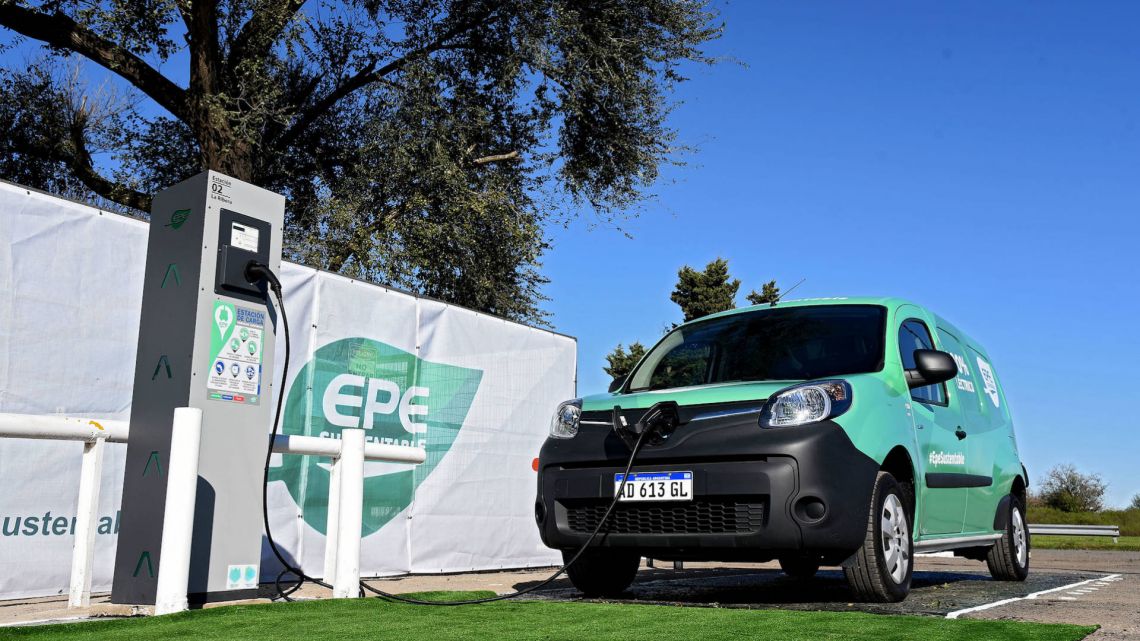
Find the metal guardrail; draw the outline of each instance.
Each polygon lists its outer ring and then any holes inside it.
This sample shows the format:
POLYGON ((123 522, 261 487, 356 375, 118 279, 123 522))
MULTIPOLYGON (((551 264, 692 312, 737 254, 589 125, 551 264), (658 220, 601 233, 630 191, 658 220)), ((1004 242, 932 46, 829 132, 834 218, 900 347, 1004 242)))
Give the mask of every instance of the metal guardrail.
POLYGON ((1119 526, 1111 525, 1082 525, 1060 524, 1029 524, 1029 531, 1031 535, 1062 535, 1085 536, 1101 536, 1112 537, 1114 543, 1118 543, 1120 532, 1119 526))

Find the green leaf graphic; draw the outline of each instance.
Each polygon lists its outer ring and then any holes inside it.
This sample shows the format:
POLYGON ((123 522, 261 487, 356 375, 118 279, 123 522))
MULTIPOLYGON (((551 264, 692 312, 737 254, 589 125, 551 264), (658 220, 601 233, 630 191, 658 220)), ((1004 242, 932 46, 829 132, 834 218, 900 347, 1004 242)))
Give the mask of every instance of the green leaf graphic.
MULTIPOLYGON (((457 438, 482 378, 482 371, 425 361, 387 344, 364 338, 347 338, 322 346, 297 375, 287 395, 281 431, 286 434, 339 438, 345 423, 365 427, 365 438, 370 441, 426 446, 427 461, 412 469, 393 471, 394 465, 366 462, 362 537, 374 533, 410 505, 415 490, 437 466, 457 438), (333 416, 324 415, 327 402, 335 403, 329 407, 333 416)), ((330 471, 328 458, 309 456, 282 456, 282 466, 270 470, 270 481, 284 481, 291 497, 302 510, 304 520, 317 531, 325 534, 330 471)))

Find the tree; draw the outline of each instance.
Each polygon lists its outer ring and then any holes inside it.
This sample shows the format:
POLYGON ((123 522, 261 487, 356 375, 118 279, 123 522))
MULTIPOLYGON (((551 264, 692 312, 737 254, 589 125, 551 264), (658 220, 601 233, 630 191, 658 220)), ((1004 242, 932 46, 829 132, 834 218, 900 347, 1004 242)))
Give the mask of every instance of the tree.
MULTIPOLYGON (((728 270, 728 261, 722 258, 718 258, 708 264, 702 272, 685 265, 678 272, 678 280, 670 299, 680 306, 686 322, 710 314, 735 308, 735 298, 741 283, 738 279, 731 279, 728 270)), ((615 378, 620 377, 614 372, 621 372, 621 378, 626 377, 644 353, 645 348, 637 342, 630 344, 630 354, 626 354, 620 343, 606 358, 609 365, 603 368, 606 373, 615 378), (639 350, 636 358, 632 357, 635 346, 639 350)), ((753 304, 773 303, 779 299, 780 291, 775 279, 763 284, 761 292, 751 291, 746 298, 753 304)), ((677 380, 683 380, 688 370, 676 365, 672 376, 677 380)))
POLYGON ((1066 512, 1095 512, 1103 509, 1103 501, 1107 486, 1098 474, 1082 474, 1072 464, 1060 464, 1050 470, 1041 486, 1039 497, 1044 505, 1066 512))
POLYGON ((608 365, 604 369, 605 373, 615 380, 624 380, 644 355, 646 350, 640 342, 634 342, 630 344, 628 353, 620 343, 606 358, 608 365))
POLYGON ((738 279, 730 279, 727 260, 718 258, 708 264, 702 272, 685 265, 678 272, 678 281, 670 298, 681 308, 685 322, 711 314, 735 308, 735 298, 741 284, 738 279))
POLYGON ((663 165, 677 160, 673 131, 665 122, 684 63, 712 63, 700 48, 722 31, 704 0, 423 0, 419 2, 304 0, 128 2, 105 0, 0 0, 0 25, 43 47, 40 58, 12 60, 0 75, 0 176, 35 187, 98 199, 136 213, 148 211, 154 191, 209 168, 287 195, 286 256, 292 260, 404 288, 515 319, 540 320, 540 258, 547 245, 543 226, 586 212, 612 223, 637 213, 663 165))
POLYGON ((1132 497, 1129 509, 1135 509, 1140 510, 1140 492, 1132 497))
POLYGON ((780 295, 780 289, 777 285, 775 279, 763 284, 760 293, 753 289, 745 298, 753 305, 771 304, 779 301, 780 295))

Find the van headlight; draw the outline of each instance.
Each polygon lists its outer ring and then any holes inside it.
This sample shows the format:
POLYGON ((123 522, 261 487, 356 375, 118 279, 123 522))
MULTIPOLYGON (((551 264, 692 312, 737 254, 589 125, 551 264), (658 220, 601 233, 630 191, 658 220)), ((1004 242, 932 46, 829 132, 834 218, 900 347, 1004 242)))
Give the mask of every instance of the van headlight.
POLYGON ((560 404, 551 420, 550 435, 553 438, 567 439, 572 438, 578 433, 582 403, 581 399, 574 399, 560 404))
POLYGON ((760 426, 766 428, 791 427, 817 422, 838 416, 844 413, 850 408, 852 400, 852 389, 847 382, 840 380, 826 380, 797 385, 780 391, 773 395, 763 407, 759 420, 760 426))

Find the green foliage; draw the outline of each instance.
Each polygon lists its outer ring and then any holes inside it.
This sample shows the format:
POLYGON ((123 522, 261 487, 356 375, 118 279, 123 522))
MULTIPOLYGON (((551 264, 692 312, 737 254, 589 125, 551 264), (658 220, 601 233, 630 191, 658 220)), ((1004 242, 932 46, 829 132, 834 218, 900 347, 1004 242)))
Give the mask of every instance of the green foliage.
POLYGON ((735 308, 735 298, 741 284, 739 279, 731 279, 728 272, 728 262, 722 258, 718 258, 708 264, 702 272, 685 265, 678 272, 678 281, 670 299, 680 307, 685 322, 730 309, 735 308))
POLYGON ((1140 536, 1140 509, 1131 508, 1126 510, 1105 510, 1098 512, 1067 512, 1051 507, 1031 505, 1027 511, 1027 518, 1030 523, 1073 525, 1115 525, 1119 527, 1123 536, 1140 536))
POLYGON ((1130 505, 1130 508, 1136 510, 1140 510, 1140 492, 1132 497, 1130 505))
POLYGON ((746 297, 749 302, 753 305, 771 304, 777 302, 780 297, 780 290, 774 279, 762 285, 761 291, 752 290, 746 297))
POLYGON ((644 356, 646 349, 641 343, 636 341, 630 344, 628 353, 620 342, 613 351, 605 357, 609 365, 604 368, 605 373, 615 380, 624 380, 629 374, 640 359, 644 356))
MULTIPOLYGON (((853 612, 814 612, 600 603, 509 601, 457 609, 399 604, 375 599, 330 599, 287 603, 225 606, 161 616, 4 629, 3 638, 26 639, 66 639, 70 641, 118 641, 164 639, 275 641, 292 638, 316 641, 349 639, 360 640, 507 641, 545 639, 588 639, 600 641, 658 641, 662 639, 684 639, 688 641, 726 641, 761 636, 784 641, 862 640, 925 641, 966 641, 982 639, 1017 639, 1021 641, 1076 641, 1095 631, 1096 627, 992 620, 946 619, 928 616, 899 616, 853 612)), ((468 597, 472 594, 450 593, 454 597, 468 597)))
POLYGON ((1061 464, 1052 468, 1048 473, 1036 497, 1043 505, 1065 512, 1095 512, 1103 509, 1103 499, 1107 486, 1098 475, 1081 473, 1072 464, 1061 464))
POLYGON ((0 0, 0 25, 43 46, 41 55, 0 71, 0 177, 139 214, 148 210, 152 193, 208 167, 287 195, 286 254, 290 259, 367 280, 382 282, 510 318, 541 322, 541 262, 547 224, 564 223, 581 212, 611 224, 637 214, 664 164, 679 162, 673 131, 665 123, 683 64, 712 64, 701 48, 723 30, 705 0, 635 0, 604 2, 569 0, 428 0, 413 2, 261 0, 257 2, 144 2, 46 0, 19 3, 0 0), (118 79, 107 84, 90 72, 95 64, 118 79))

